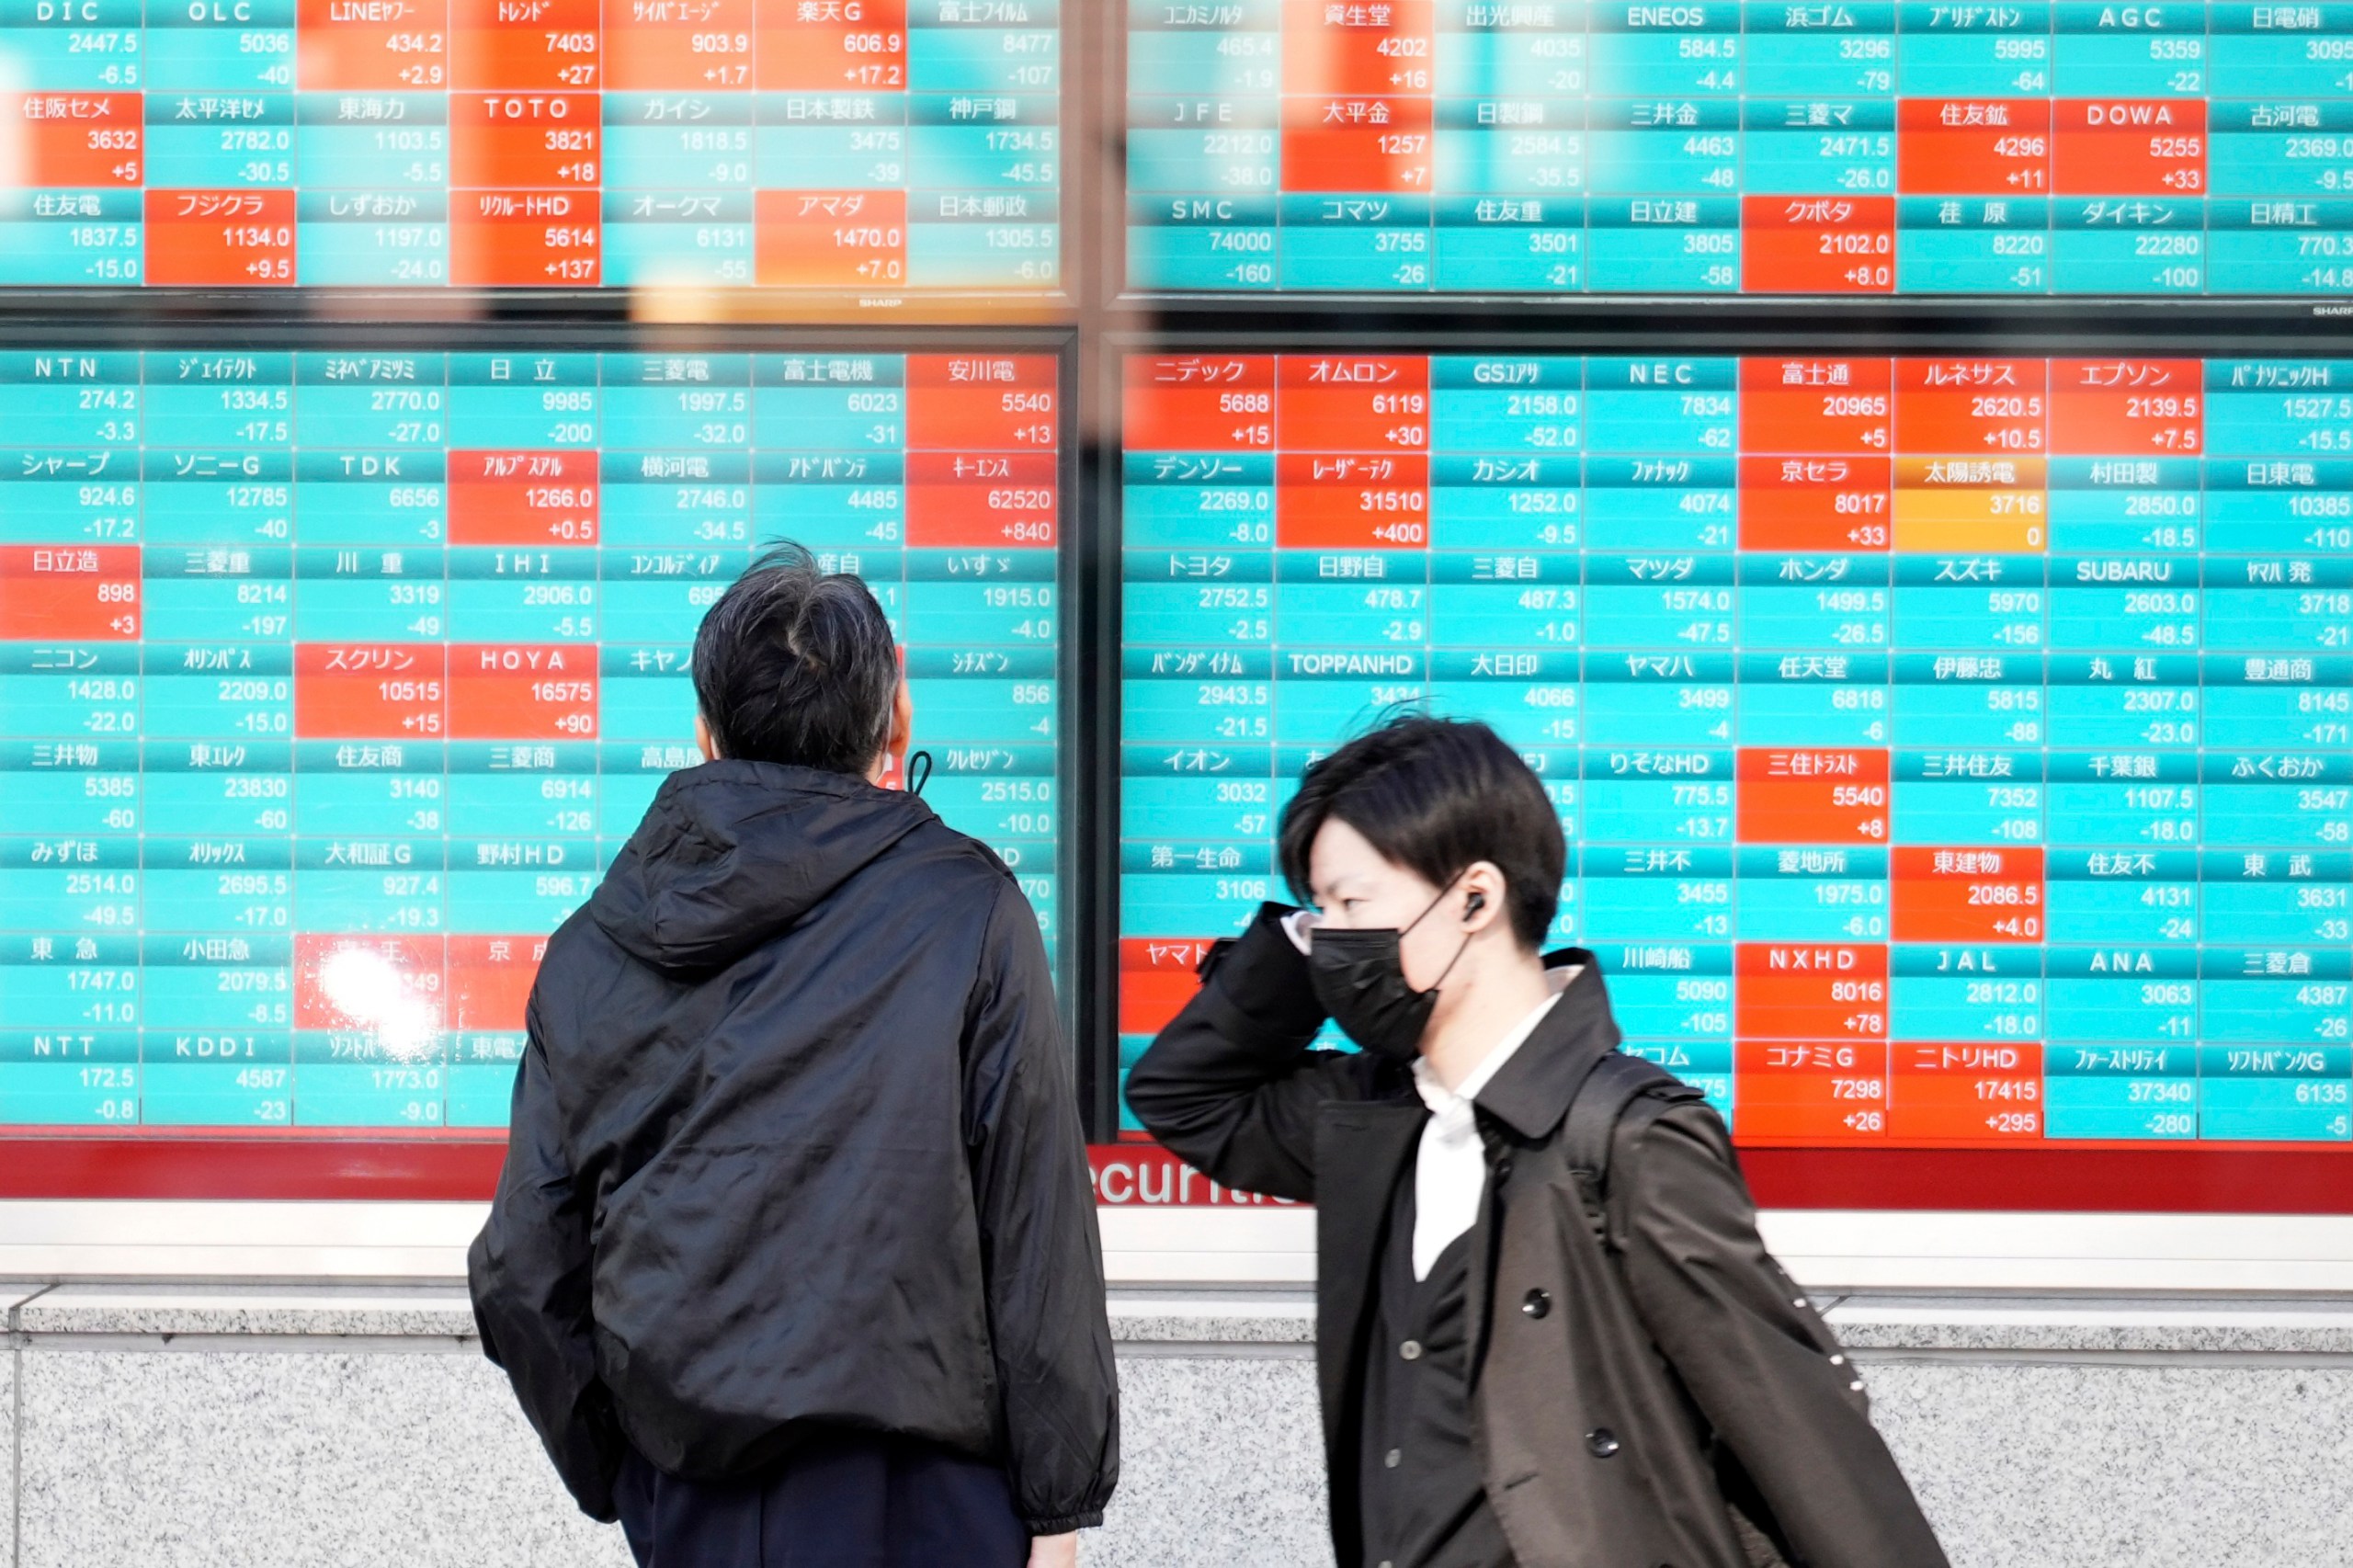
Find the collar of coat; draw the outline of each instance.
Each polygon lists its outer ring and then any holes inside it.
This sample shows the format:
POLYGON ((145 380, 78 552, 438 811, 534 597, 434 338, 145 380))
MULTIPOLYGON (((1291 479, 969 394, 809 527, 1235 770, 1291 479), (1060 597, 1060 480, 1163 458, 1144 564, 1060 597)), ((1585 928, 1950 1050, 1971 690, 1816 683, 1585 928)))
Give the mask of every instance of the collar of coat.
POLYGON ((1621 1036, 1612 1016, 1597 959, 1583 949, 1565 949, 1546 954, 1542 962, 1548 970, 1574 964, 1583 966, 1523 1044, 1476 1095, 1474 1104, 1528 1140, 1542 1140, 1559 1126, 1577 1091, 1596 1063, 1620 1044, 1621 1036))

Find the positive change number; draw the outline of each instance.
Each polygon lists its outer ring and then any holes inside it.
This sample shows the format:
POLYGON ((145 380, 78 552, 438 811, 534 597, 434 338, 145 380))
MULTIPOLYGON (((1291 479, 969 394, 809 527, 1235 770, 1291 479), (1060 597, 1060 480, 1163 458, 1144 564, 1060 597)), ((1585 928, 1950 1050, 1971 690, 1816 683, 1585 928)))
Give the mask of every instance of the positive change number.
POLYGON ((490 1129, 504 1125, 528 993, 546 936, 588 895, 670 770, 694 763, 689 648, 702 614, 767 538, 786 533, 869 582, 899 629, 917 709, 916 739, 938 762, 925 798, 1011 864, 1052 940, 1058 790, 1057 364, 1034 355, 554 355, 527 348, 474 353, 179 351, 0 353, 0 1124, 133 1130, 490 1129))
POLYGON ((1189 992, 1200 950, 1285 890, 1272 859, 1272 825, 1302 766, 1392 703, 1492 722, 1540 772, 1571 843, 1556 938, 1598 951, 1631 1044, 1704 1086, 1746 1142, 2026 1144, 2046 1140, 2353 1140, 2353 381, 2345 360, 1274 357, 1210 354, 1126 361, 1120 904, 1122 1049, 1131 1056, 1189 992))
POLYGON ((1863 0, 1129 0, 1129 283, 1141 290, 1311 290, 1415 291, 2336 295, 2353 290, 2353 4, 1863 0))

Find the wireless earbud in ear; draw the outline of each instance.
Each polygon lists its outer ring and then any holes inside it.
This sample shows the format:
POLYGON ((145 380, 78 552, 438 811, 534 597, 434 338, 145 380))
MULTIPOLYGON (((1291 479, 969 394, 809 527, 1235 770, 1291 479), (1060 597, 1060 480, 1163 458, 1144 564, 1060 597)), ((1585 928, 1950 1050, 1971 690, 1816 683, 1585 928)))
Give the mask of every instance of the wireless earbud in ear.
POLYGON ((1464 916, 1466 920, 1482 911, 1487 905, 1483 892, 1474 891, 1470 893, 1465 904, 1464 916))

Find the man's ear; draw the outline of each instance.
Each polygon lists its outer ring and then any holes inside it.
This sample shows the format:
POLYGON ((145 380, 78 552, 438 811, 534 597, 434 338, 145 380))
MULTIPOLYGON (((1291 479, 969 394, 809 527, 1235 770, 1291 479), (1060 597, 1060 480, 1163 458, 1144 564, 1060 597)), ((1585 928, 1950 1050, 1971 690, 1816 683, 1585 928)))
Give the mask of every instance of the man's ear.
POLYGON ((715 738, 704 715, 699 710, 695 718, 694 728, 696 741, 704 759, 708 761, 718 760, 719 753, 715 738))
POLYGON ((1467 934, 1475 935, 1496 926, 1509 931, 1506 905, 1507 884, 1502 872, 1493 862, 1483 860, 1475 862, 1461 874, 1449 896, 1451 922, 1467 934))
POLYGON ((899 787, 904 788, 906 756, 912 739, 914 708, 910 687, 903 676, 897 684, 892 702, 890 729, 883 754, 869 775, 870 781, 879 783, 894 775, 899 778, 899 787))

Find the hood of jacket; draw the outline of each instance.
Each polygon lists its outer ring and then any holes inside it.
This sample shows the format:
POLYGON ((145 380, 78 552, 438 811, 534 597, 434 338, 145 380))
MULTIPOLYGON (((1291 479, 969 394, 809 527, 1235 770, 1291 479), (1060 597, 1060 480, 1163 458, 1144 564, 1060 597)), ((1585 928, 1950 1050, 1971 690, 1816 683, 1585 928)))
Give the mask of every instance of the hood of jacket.
POLYGON ((667 972, 690 973, 723 968, 802 918, 848 880, 936 816, 917 797, 829 770, 723 758, 675 773, 664 782, 645 817, 588 903, 590 915, 615 942, 645 963, 667 972))

